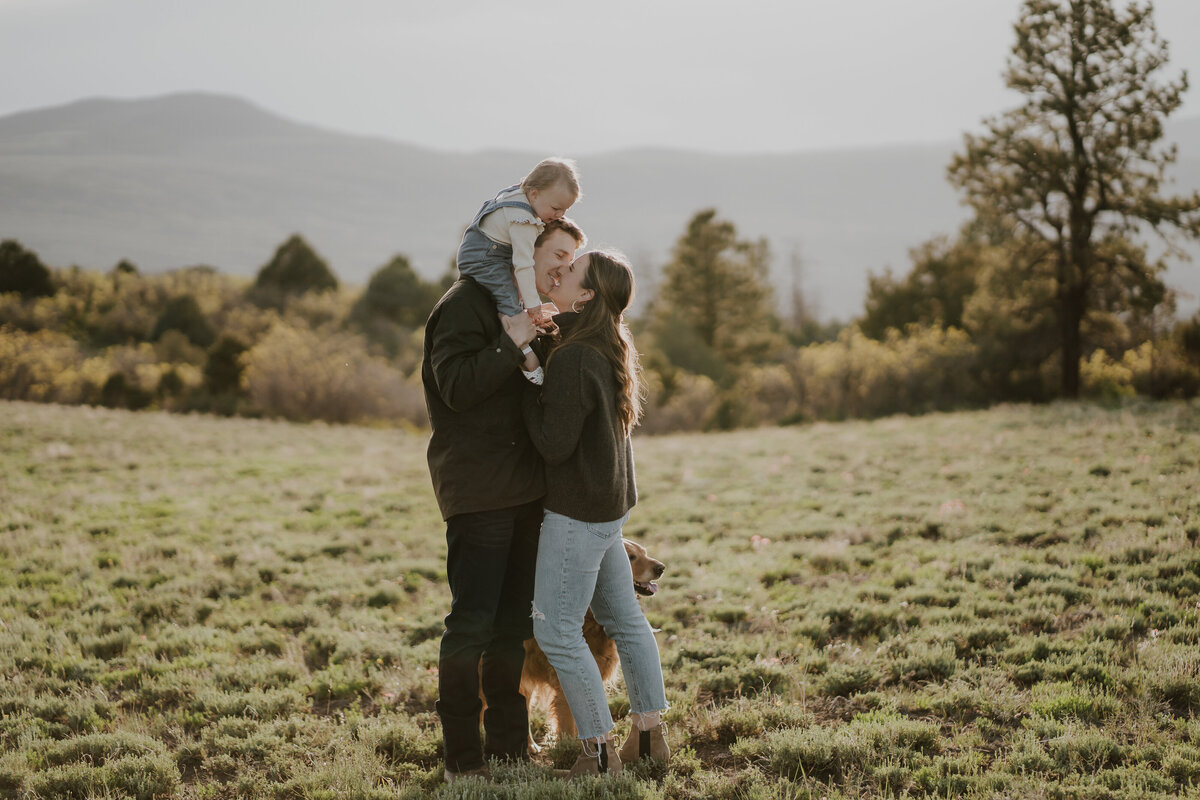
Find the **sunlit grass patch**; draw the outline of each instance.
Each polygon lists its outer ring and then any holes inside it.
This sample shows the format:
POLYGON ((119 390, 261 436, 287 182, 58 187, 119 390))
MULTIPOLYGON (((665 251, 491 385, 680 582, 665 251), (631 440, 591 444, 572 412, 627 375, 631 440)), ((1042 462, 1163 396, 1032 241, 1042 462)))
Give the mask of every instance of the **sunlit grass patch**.
POLYGON ((711 705, 700 710, 696 716, 698 725, 691 735, 692 741, 727 746, 743 738, 751 738, 759 735, 765 730, 774 730, 809 726, 815 722, 814 717, 791 703, 775 698, 757 698, 741 697, 720 705, 711 705))
POLYGON ((1032 713, 1056 720, 1075 719, 1088 724, 1099 725, 1118 713, 1121 707, 1118 700, 1106 694, 1100 693, 1089 687, 1081 687, 1067 683, 1040 683, 1034 687, 1030 708, 1032 713))
POLYGON ((1142 648, 1137 662, 1140 681, 1152 699, 1165 705, 1172 714, 1181 717, 1194 717, 1200 709, 1200 653, 1194 644, 1182 645, 1151 640, 1142 648))
POLYGON ((1087 773, 1094 774, 1102 770, 1121 766, 1125 761, 1129 749, 1114 736, 1087 726, 1067 725, 1058 736, 1050 737, 1046 743, 1046 750, 1051 759, 1053 772, 1064 777, 1071 773, 1087 773))
POLYGON ((119 732, 112 734, 88 734, 34 747, 29 747, 0 763, 0 784, 15 796, 25 790, 39 797, 85 797, 105 794, 149 800, 174 793, 180 785, 180 773, 163 743, 148 736, 119 732))
POLYGON ((940 749, 939 729, 935 724, 905 719, 897 715, 881 712, 873 712, 854 717, 848 724, 834 728, 818 727, 786 729, 769 733, 757 740, 743 740, 730 749, 734 757, 761 756, 766 759, 772 772, 782 777, 842 780, 858 776, 877 776, 884 781, 891 781, 890 764, 910 769, 928 764, 929 756, 940 749))
MULTIPOLYGON (((550 779, 549 769, 573 764, 579 743, 561 740, 526 767, 502 768, 480 797, 643 797, 658 800, 890 797, 1157 799, 1200 789, 1199 675, 1200 523, 1200 405, 1136 405, 1112 410, 1069 405, 635 440, 642 496, 626 530, 668 566, 657 595, 641 602, 658 635, 669 699, 670 765, 639 768, 617 783, 568 784, 550 779)), ((141 790, 191 798, 459 797, 442 782, 436 701, 438 644, 449 602, 444 569, 444 530, 428 484, 422 436, 389 431, 4 404, 0 424, 6 458, 0 461, 0 796, 134 796, 141 790), (40 752, 62 763, 29 760, 40 752)), ((629 727, 621 679, 607 698, 622 737, 629 727)), ((533 734, 546 734, 544 713, 536 711, 533 734)))
POLYGON ((832 666, 825 674, 820 683, 821 690, 828 695, 838 697, 846 697, 874 690, 882 685, 883 681, 878 669, 871 665, 863 663, 850 663, 832 666))
POLYGON ((906 645, 900 645, 891 648, 893 656, 889 663, 890 678, 897 683, 919 684, 934 683, 945 681, 959 669, 953 645, 948 643, 922 642, 914 642, 906 645))

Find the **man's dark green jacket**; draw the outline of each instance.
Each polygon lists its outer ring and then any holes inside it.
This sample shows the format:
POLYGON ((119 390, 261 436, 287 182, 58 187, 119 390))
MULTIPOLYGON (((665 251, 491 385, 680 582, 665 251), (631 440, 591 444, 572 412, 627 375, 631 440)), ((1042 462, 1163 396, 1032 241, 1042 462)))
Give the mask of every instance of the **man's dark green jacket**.
POLYGON ((469 278, 460 278, 446 293, 432 311, 426 325, 422 369, 422 381, 432 429, 427 455, 434 491, 444 520, 461 513, 497 510, 539 500, 545 493, 543 461, 531 442, 522 417, 522 397, 526 381, 519 368, 525 356, 504 331, 494 303, 486 291, 469 278))

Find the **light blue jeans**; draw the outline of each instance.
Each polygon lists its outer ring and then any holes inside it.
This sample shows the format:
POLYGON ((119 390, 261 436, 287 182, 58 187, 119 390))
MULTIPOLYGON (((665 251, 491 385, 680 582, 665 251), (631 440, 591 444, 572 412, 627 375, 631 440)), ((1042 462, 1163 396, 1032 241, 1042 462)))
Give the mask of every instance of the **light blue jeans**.
POLYGON ((630 562, 622 542, 621 531, 628 516, 606 523, 586 523, 546 510, 543 520, 538 548, 532 617, 535 638, 555 669, 574 718, 580 740, 594 740, 608 734, 614 727, 599 670, 581 632, 588 605, 617 648, 632 713, 666 711, 667 705, 657 642, 633 591, 630 562))

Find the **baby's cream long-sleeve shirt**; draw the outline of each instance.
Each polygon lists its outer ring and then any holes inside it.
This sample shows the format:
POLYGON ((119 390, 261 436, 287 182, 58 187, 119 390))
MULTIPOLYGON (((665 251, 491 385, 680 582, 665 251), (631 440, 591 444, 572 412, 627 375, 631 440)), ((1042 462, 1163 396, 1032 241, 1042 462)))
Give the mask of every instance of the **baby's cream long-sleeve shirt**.
MULTIPOLYGON (((534 243, 546 225, 537 216, 523 209, 514 207, 501 207, 484 216, 478 226, 488 238, 498 243, 511 245, 514 274, 522 304, 527 309, 536 308, 542 303, 537 289, 534 268, 534 243)), ((529 204, 528 199, 519 186, 512 190, 501 194, 496 199, 501 202, 515 200, 529 204)))

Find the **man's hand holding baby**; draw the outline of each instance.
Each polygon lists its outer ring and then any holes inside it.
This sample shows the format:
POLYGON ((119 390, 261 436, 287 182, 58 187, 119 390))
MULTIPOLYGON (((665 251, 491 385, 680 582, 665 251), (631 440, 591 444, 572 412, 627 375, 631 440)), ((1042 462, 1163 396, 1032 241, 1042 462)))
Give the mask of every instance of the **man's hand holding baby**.
POLYGON ((530 344, 537 335, 537 331, 529 312, 523 312, 512 316, 500 315, 504 330, 518 348, 523 348, 530 344))
POLYGON ((553 321, 553 316, 558 313, 557 307, 552 303, 545 303, 533 308, 527 309, 527 313, 533 324, 542 333, 553 331, 557 327, 553 321))

